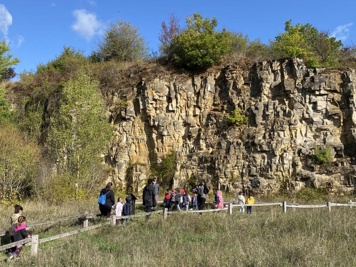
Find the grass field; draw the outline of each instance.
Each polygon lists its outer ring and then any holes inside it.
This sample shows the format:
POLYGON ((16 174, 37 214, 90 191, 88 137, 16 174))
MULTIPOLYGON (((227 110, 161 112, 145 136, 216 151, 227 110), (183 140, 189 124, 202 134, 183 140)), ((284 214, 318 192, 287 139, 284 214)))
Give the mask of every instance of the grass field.
MULTIPOLYGON (((39 245, 38 257, 30 257, 30 247, 25 247, 20 259, 8 262, 3 252, 0 257, 0 265, 9 266, 147 266, 283 266, 356 266, 356 224, 354 223, 356 208, 336 207, 330 212, 326 209, 300 209, 283 214, 280 207, 254 207, 252 215, 240 214, 237 207, 230 217, 226 212, 195 214, 176 213, 168 216, 167 220, 163 220, 162 215, 153 215, 147 223, 144 218, 136 218, 124 227, 104 226, 98 229, 39 245)), ((52 206, 29 202, 23 204, 25 212, 30 221, 43 221, 83 213, 87 211, 97 211, 96 203, 67 203, 60 206, 52 206)), ((70 231, 82 227, 78 224, 70 222, 32 230, 34 234, 39 234, 40 238, 70 231)), ((1 219, 0 226, 2 230, 7 224, 13 208, 0 210, 1 219)), ((99 222, 97 218, 91 224, 99 222)))

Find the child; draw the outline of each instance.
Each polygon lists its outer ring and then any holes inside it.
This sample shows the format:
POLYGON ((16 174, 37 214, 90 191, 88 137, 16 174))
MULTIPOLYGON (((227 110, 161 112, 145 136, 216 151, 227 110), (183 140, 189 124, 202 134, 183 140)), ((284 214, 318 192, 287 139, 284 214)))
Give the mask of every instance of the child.
MULTIPOLYGON (((132 215, 132 205, 131 200, 132 200, 130 195, 128 195, 125 200, 126 200, 126 202, 123 206, 122 215, 124 216, 128 216, 132 215)), ((123 224, 124 225, 130 221, 130 218, 125 218, 123 224)))
POLYGON ((184 191, 183 197, 182 198, 182 202, 183 200, 182 206, 185 211, 188 211, 189 210, 189 206, 191 199, 188 193, 186 192, 188 191, 184 191))
MULTIPOLYGON (((15 228, 14 229, 14 241, 20 241, 26 238, 30 238, 30 236, 27 231, 26 228, 26 220, 25 216, 20 215, 18 219, 18 223, 17 223, 15 228)), ((18 245, 17 246, 15 252, 11 253, 12 254, 8 257, 11 259, 14 257, 18 257, 22 249, 22 245, 20 244, 18 245)))
POLYGON ((121 196, 120 198, 119 196, 117 202, 113 207, 114 211, 115 209, 116 221, 116 225, 120 224, 120 220, 122 215, 123 205, 121 196))
POLYGON ((237 198, 238 201, 237 202, 238 205, 242 205, 240 207, 240 212, 243 213, 244 213, 245 197, 244 197, 242 192, 239 192, 237 198))
POLYGON ((169 191, 167 190, 165 194, 164 203, 164 207, 168 209, 168 210, 170 209, 171 201, 171 195, 169 191))
MULTIPOLYGON (((11 241, 12 242, 14 242, 14 229, 16 226, 18 222, 18 218, 22 215, 23 209, 23 207, 17 204, 14 207, 14 213, 11 217, 11 225, 9 229, 9 233, 11 241)), ((16 251, 16 247, 15 247, 8 249, 8 253, 9 257, 16 251)))
POLYGON ((198 197, 197 193, 193 193, 193 195, 191 199, 193 210, 198 210, 198 197))
POLYGON ((215 209, 220 209, 224 208, 224 200, 222 195, 222 191, 220 190, 216 190, 215 197, 215 209))
POLYGON ((251 204, 253 205, 255 202, 255 200, 252 194, 252 192, 250 192, 247 199, 246 198, 247 211, 246 209, 247 213, 248 214, 252 214, 252 206, 247 206, 249 205, 247 204, 251 204))

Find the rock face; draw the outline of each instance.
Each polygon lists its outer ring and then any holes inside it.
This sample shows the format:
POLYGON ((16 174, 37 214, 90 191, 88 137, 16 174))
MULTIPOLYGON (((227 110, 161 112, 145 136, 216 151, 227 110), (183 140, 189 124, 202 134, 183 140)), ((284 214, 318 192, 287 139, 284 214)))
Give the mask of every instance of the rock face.
POLYGON ((237 63, 221 69, 194 76, 166 73, 156 73, 154 78, 143 77, 139 83, 134 86, 132 96, 128 98, 125 109, 114 115, 115 136, 107 161, 113 168, 112 179, 137 191, 141 189, 150 174, 150 165, 160 163, 165 156, 173 151, 177 151, 177 162, 175 167, 174 186, 183 186, 193 176, 203 179, 224 190, 240 190, 244 187, 250 187, 263 192, 274 192, 282 187, 298 189, 304 186, 311 186, 341 191, 353 190, 356 162, 355 158, 356 146, 356 70, 345 71, 324 69, 307 69, 301 60, 297 59, 279 61, 266 61, 255 64, 251 69, 241 69, 237 63), (226 117, 234 109, 242 110, 248 119, 248 124, 237 126, 229 124, 226 117), (317 163, 313 156, 318 149, 331 152, 332 162, 322 165, 317 163))

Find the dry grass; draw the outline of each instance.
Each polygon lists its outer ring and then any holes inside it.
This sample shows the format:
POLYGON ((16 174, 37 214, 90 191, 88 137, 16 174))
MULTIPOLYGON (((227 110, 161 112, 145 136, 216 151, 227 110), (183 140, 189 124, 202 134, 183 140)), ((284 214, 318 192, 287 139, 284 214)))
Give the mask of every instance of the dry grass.
MULTIPOLYGON (((22 258, 16 261, 16 265, 33 266, 169 266, 177 265, 186 266, 343 266, 356 266, 356 247, 352 245, 356 242, 356 226, 353 221, 356 210, 345 207, 332 208, 330 213, 327 209, 297 210, 283 215, 280 207, 255 207, 252 215, 240 214, 234 208, 234 215, 228 216, 226 212, 197 214, 172 214, 164 222, 161 215, 154 215, 147 224, 143 218, 136 219, 128 224, 125 228, 107 226, 85 233, 39 245, 39 255, 35 258, 31 258, 28 247, 23 253, 22 258)), ((82 204, 58 207, 46 207, 42 204, 38 204, 38 211, 35 205, 29 203, 24 206, 27 214, 34 213, 39 218, 48 218, 44 213, 58 217, 81 213, 91 207, 93 212, 97 206, 82 204)), ((8 217, 11 212, 2 210, 0 214, 8 217)))

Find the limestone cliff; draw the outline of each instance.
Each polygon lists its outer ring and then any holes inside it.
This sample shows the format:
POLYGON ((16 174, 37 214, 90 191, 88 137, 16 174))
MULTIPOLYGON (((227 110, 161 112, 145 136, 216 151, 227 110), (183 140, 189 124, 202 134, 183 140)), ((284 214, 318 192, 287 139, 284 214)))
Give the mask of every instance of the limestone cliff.
POLYGON ((263 192, 269 191, 273 192, 284 186, 297 189, 303 186, 328 187, 334 190, 353 190, 356 161, 354 156, 356 148, 356 70, 307 69, 300 59, 277 61, 266 61, 258 63, 249 68, 241 68, 238 63, 197 75, 178 74, 167 71, 146 77, 143 73, 140 78, 132 77, 132 92, 127 95, 127 105, 121 111, 115 108, 115 94, 113 94, 110 108, 113 123, 115 127, 115 136, 107 162, 113 167, 112 179, 125 184, 130 183, 135 191, 139 191, 149 175, 150 164, 155 164, 172 151, 177 151, 177 161, 174 179, 175 186, 183 186, 186 180, 194 175, 213 183, 226 190, 238 190, 243 187, 252 187, 263 192), (331 147, 333 162, 326 165, 316 164, 312 157, 317 148, 331 147), (232 126, 227 123, 225 116, 235 109, 242 110, 248 118, 248 124, 240 126, 232 126), (132 170, 128 176, 127 172, 129 166, 132 170))

